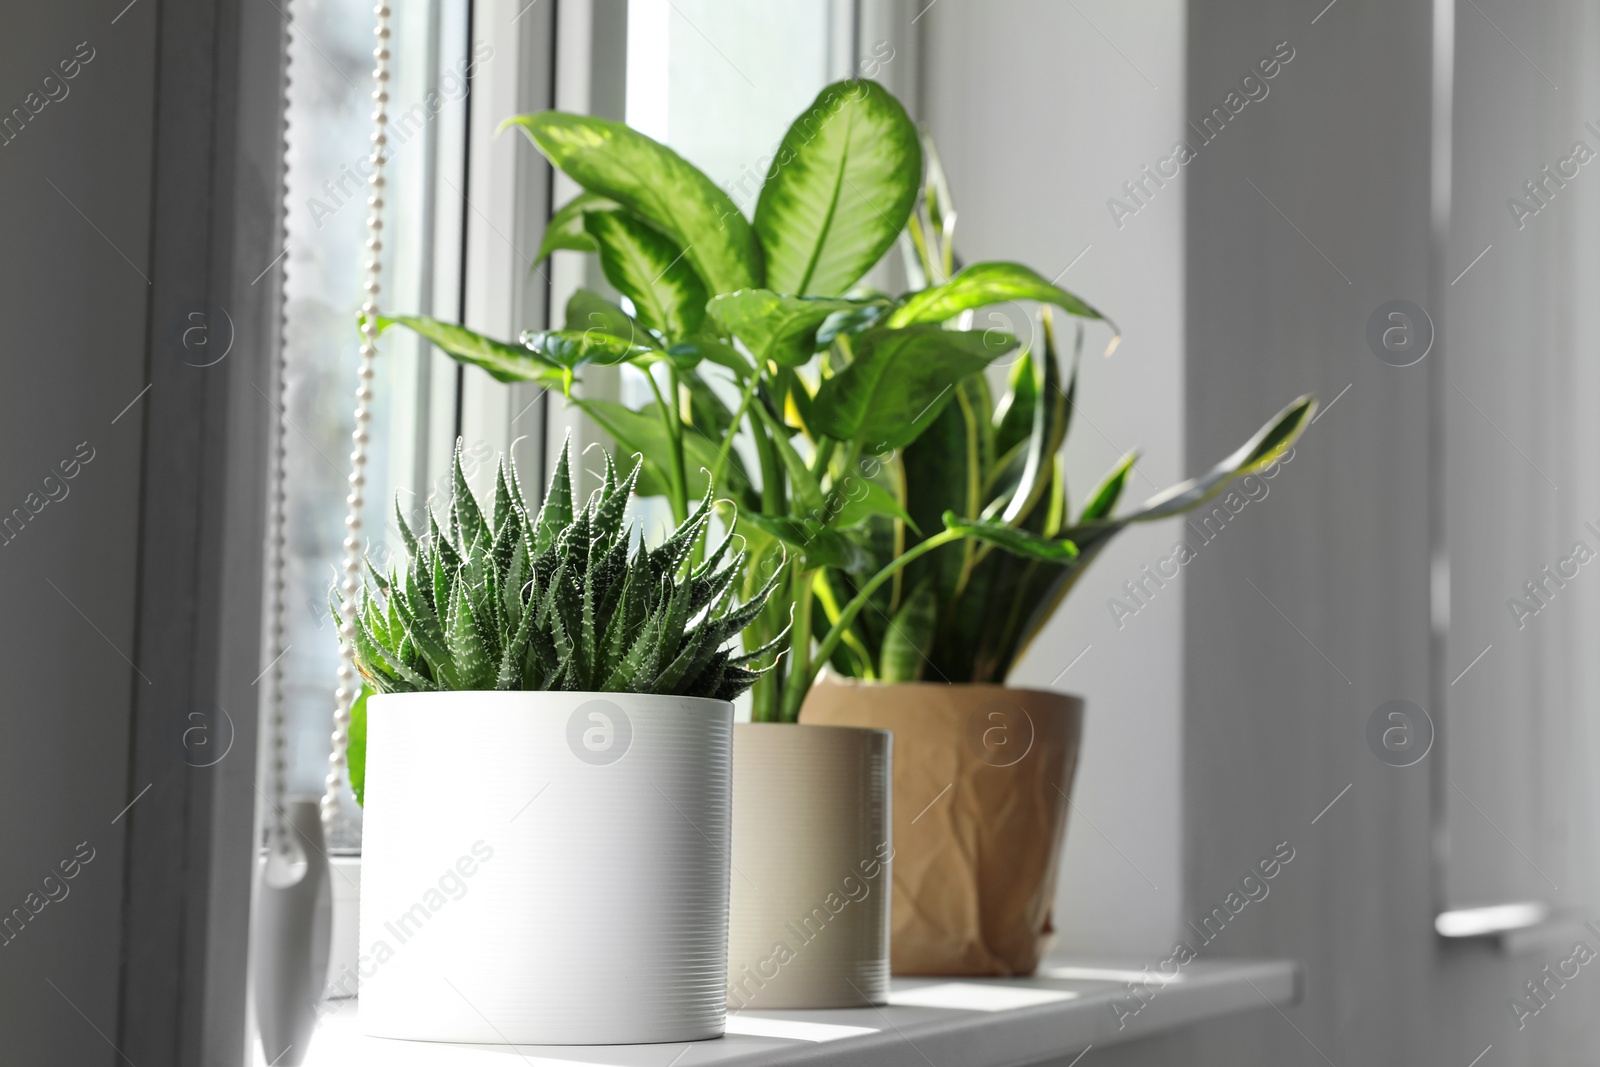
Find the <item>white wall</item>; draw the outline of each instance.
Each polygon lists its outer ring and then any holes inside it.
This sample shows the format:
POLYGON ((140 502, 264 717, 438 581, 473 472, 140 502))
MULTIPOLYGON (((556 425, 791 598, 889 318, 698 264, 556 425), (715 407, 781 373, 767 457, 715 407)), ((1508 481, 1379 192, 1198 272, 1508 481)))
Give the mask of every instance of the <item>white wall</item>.
MULTIPOLYGON (((1108 334, 1092 331, 1085 348, 1076 411, 1067 446, 1069 487, 1075 506, 1123 452, 1137 447, 1144 453, 1127 495, 1135 503, 1193 471, 1184 453, 1183 277, 1184 173, 1153 192, 1136 216, 1116 222, 1106 203, 1143 167, 1169 154, 1183 127, 1185 5, 1178 0, 1132 5, 1090 0, 1067 4, 1030 0, 976 4, 952 0, 929 8, 917 24, 923 35, 921 116, 936 136, 958 207, 957 246, 965 261, 1000 258, 1024 262, 1082 296, 1121 324, 1125 338, 1112 359, 1101 358, 1108 334)), ((1088 713, 1056 913, 1063 949, 1160 957, 1178 924, 1181 886, 1180 637, 1184 595, 1181 576, 1158 591, 1137 615, 1117 623, 1106 604, 1142 567, 1168 555, 1180 527, 1172 522, 1126 531, 1093 565, 1011 680, 1014 684, 1057 688, 1087 697, 1088 713)))

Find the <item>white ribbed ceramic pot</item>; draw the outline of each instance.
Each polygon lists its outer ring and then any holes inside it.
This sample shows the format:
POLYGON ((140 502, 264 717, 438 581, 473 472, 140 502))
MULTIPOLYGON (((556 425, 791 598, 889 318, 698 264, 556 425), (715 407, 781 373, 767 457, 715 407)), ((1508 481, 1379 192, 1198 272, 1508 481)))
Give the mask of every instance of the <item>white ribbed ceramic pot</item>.
POLYGON ((670 1042, 717 1037, 724 1031, 726 985, 732 704, 703 698, 567 692, 459 692, 373 696, 369 701, 360 928, 360 1015, 365 1032, 374 1036, 460 1042, 567 1044, 670 1042))
POLYGON ((892 897, 891 732, 879 729, 763 723, 735 725, 733 749, 733 833, 728 976, 728 1008, 821 1009, 886 1003, 889 990, 890 902, 892 897))

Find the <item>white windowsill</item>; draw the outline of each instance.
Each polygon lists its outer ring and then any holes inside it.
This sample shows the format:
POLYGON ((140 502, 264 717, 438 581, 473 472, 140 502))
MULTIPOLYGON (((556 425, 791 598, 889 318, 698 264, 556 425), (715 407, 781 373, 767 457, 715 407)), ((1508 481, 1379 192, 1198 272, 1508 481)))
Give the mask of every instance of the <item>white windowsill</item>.
POLYGON ((890 1007, 811 1011, 751 1011, 729 1016, 728 1037, 689 1045, 557 1046, 453 1045, 368 1038, 360 1033, 354 1000, 323 1022, 303 1067, 452 1067, 598 1065, 609 1067, 824 1065, 831 1067, 878 1067, 932 1063, 993 1067, 1038 1063, 1241 1011, 1291 1005, 1299 999, 1299 967, 1290 961, 1230 961, 1190 964, 1176 980, 1151 984, 1155 995, 1119 1029, 1113 1001, 1136 1004, 1119 970, 1140 965, 1058 958, 1041 967, 1041 976, 1028 979, 895 979, 890 1007), (1055 971, 1072 977, 1041 977, 1055 971))

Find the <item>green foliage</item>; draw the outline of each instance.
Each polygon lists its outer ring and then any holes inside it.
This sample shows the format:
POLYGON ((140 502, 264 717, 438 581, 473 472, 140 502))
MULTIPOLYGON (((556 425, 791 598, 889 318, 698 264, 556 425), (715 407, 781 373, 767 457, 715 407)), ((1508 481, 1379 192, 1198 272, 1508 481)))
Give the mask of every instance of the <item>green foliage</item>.
MULTIPOLYGON (((622 447, 643 457, 631 478, 640 494, 665 497, 679 523, 702 522, 711 483, 725 487, 724 518, 737 517, 745 544, 739 588, 744 647, 766 648, 791 626, 801 636, 787 657, 752 683, 756 721, 792 721, 821 665, 866 678, 1001 681, 1086 565, 1119 528, 1194 507, 1235 477, 1271 463, 1308 421, 1312 403, 1299 400, 1247 446, 1205 476, 1161 495, 1130 515, 1113 517, 1134 458, 1125 458, 1071 517, 1060 459, 1074 402, 1075 371, 1064 376, 1052 343, 1020 353, 998 404, 984 374, 995 359, 1023 347, 1009 332, 968 330, 973 311, 1003 303, 1026 301, 1086 323, 1116 327, 1092 305, 1021 264, 999 261, 960 266, 954 252, 955 211, 940 160, 890 94, 873 82, 853 79, 829 85, 784 134, 750 222, 722 190, 672 150, 617 122, 552 112, 508 119, 585 191, 554 212, 539 252, 591 251, 627 308, 599 293, 580 290, 567 305, 565 329, 525 334, 519 347, 423 319, 399 319, 453 356, 498 376, 557 385, 622 447), (653 402, 633 406, 582 394, 585 367, 622 362, 644 372, 653 402), (866 276, 898 240, 912 291, 896 296, 862 287, 866 276)), ((699 547, 690 547, 683 566, 698 566, 699 547)), ((587 672, 585 652, 566 671, 587 672)))
POLYGON ((363 685, 351 708, 351 721, 348 729, 347 760, 350 784, 358 804, 364 807, 364 799, 367 740, 367 701, 372 692, 371 686, 363 685))
POLYGON ((509 119, 501 127, 518 126, 545 156, 594 197, 610 198, 644 224, 666 236, 678 247, 711 292, 718 293, 761 284, 761 251, 754 232, 731 199, 701 172, 670 149, 620 123, 592 117, 548 111, 509 119))
POLYGON ((774 159, 774 168, 762 189, 753 222, 766 257, 766 280, 770 288, 797 296, 838 296, 854 286, 896 241, 916 200, 922 161, 918 134, 898 101, 875 81, 855 80, 829 85, 787 131, 774 159))
MULTIPOLYGON (((906 568, 906 579, 918 591, 907 597, 895 589, 881 590, 853 628, 858 655, 836 654, 833 665, 844 674, 882 679, 1001 683, 1096 555, 1127 525, 1171 516, 1195 507, 1222 491, 1233 479, 1260 471, 1278 460, 1314 415, 1315 401, 1303 396, 1272 418, 1251 440, 1204 474, 1162 492, 1129 513, 1113 515, 1137 456, 1124 456, 1089 494, 1075 518, 1070 514, 1060 454, 1073 406, 1076 369, 1061 382, 1051 323, 1046 314, 1043 352, 1024 354, 1015 365, 1008 389, 997 405, 989 403, 987 388, 971 388, 902 454, 908 510, 928 527, 937 513, 945 530, 963 533, 964 540, 941 547, 906 568), (923 629, 915 643, 922 655, 908 659, 904 616, 928 590, 938 599, 931 626, 921 605, 911 616, 923 629)), ((877 538, 878 553, 864 572, 924 542, 913 529, 895 539, 877 538)), ((846 575, 844 592, 856 588, 846 575)))
POLYGON ((355 661, 368 687, 379 693, 401 693, 449 690, 559 690, 670 694, 732 699, 762 676, 751 664, 777 657, 787 643, 786 630, 762 647, 741 655, 725 648, 763 610, 775 581, 738 600, 746 559, 743 551, 729 556, 732 533, 695 564, 690 559, 703 545, 714 506, 710 485, 693 514, 657 548, 646 549, 623 519, 643 464, 619 480, 607 453, 603 485, 580 507, 573 498, 569 454, 564 448, 542 508, 533 515, 523 497, 514 467, 501 463, 491 507, 480 506, 469 489, 457 454, 452 499, 443 525, 430 513, 428 531, 418 537, 396 511, 410 560, 385 575, 371 569, 371 582, 361 595, 355 661))

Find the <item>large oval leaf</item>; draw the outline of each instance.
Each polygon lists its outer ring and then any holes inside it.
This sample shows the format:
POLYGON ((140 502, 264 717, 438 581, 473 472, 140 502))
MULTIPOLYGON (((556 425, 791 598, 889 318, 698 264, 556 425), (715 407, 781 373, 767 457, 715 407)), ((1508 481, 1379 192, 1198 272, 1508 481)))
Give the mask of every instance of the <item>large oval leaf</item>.
POLYGON ((796 295, 834 296, 845 292, 881 258, 902 231, 916 199, 922 166, 921 148, 915 126, 895 98, 874 81, 853 79, 826 87, 786 133, 758 201, 754 224, 766 257, 767 283, 771 289, 796 295))
POLYGON ((799 366, 807 362, 818 348, 817 329, 834 313, 856 309, 859 305, 852 301, 788 296, 766 289, 750 289, 713 297, 707 309, 721 327, 743 342, 760 363, 770 359, 781 366, 799 366))
POLYGON ((899 329, 873 329, 859 337, 852 364, 822 383, 815 398, 811 418, 814 431, 842 440, 853 440, 882 449, 901 448, 916 439, 950 400, 955 385, 969 375, 983 370, 992 360, 1016 347, 1016 338, 991 331, 947 331, 935 326, 920 325, 899 329))
POLYGON ((598 247, 601 266, 608 281, 633 302, 638 319, 673 342, 694 332, 705 317, 707 295, 704 285, 685 257, 685 253, 672 240, 624 211, 589 212, 584 219, 585 230, 598 247))
POLYGON ((518 125, 550 161, 590 192, 611 198, 675 241, 713 292, 727 292, 761 283, 760 248, 753 230, 732 200, 703 173, 672 150, 620 123, 593 117, 548 111, 510 118, 501 126, 518 125))
POLYGON ((1056 286, 1026 266, 1008 262, 983 262, 970 265, 958 273, 947 283, 914 293, 889 316, 887 326, 944 322, 967 310, 1017 300, 1029 300, 1055 305, 1074 316, 1105 321, 1115 330, 1115 325, 1101 313, 1077 296, 1056 286))

